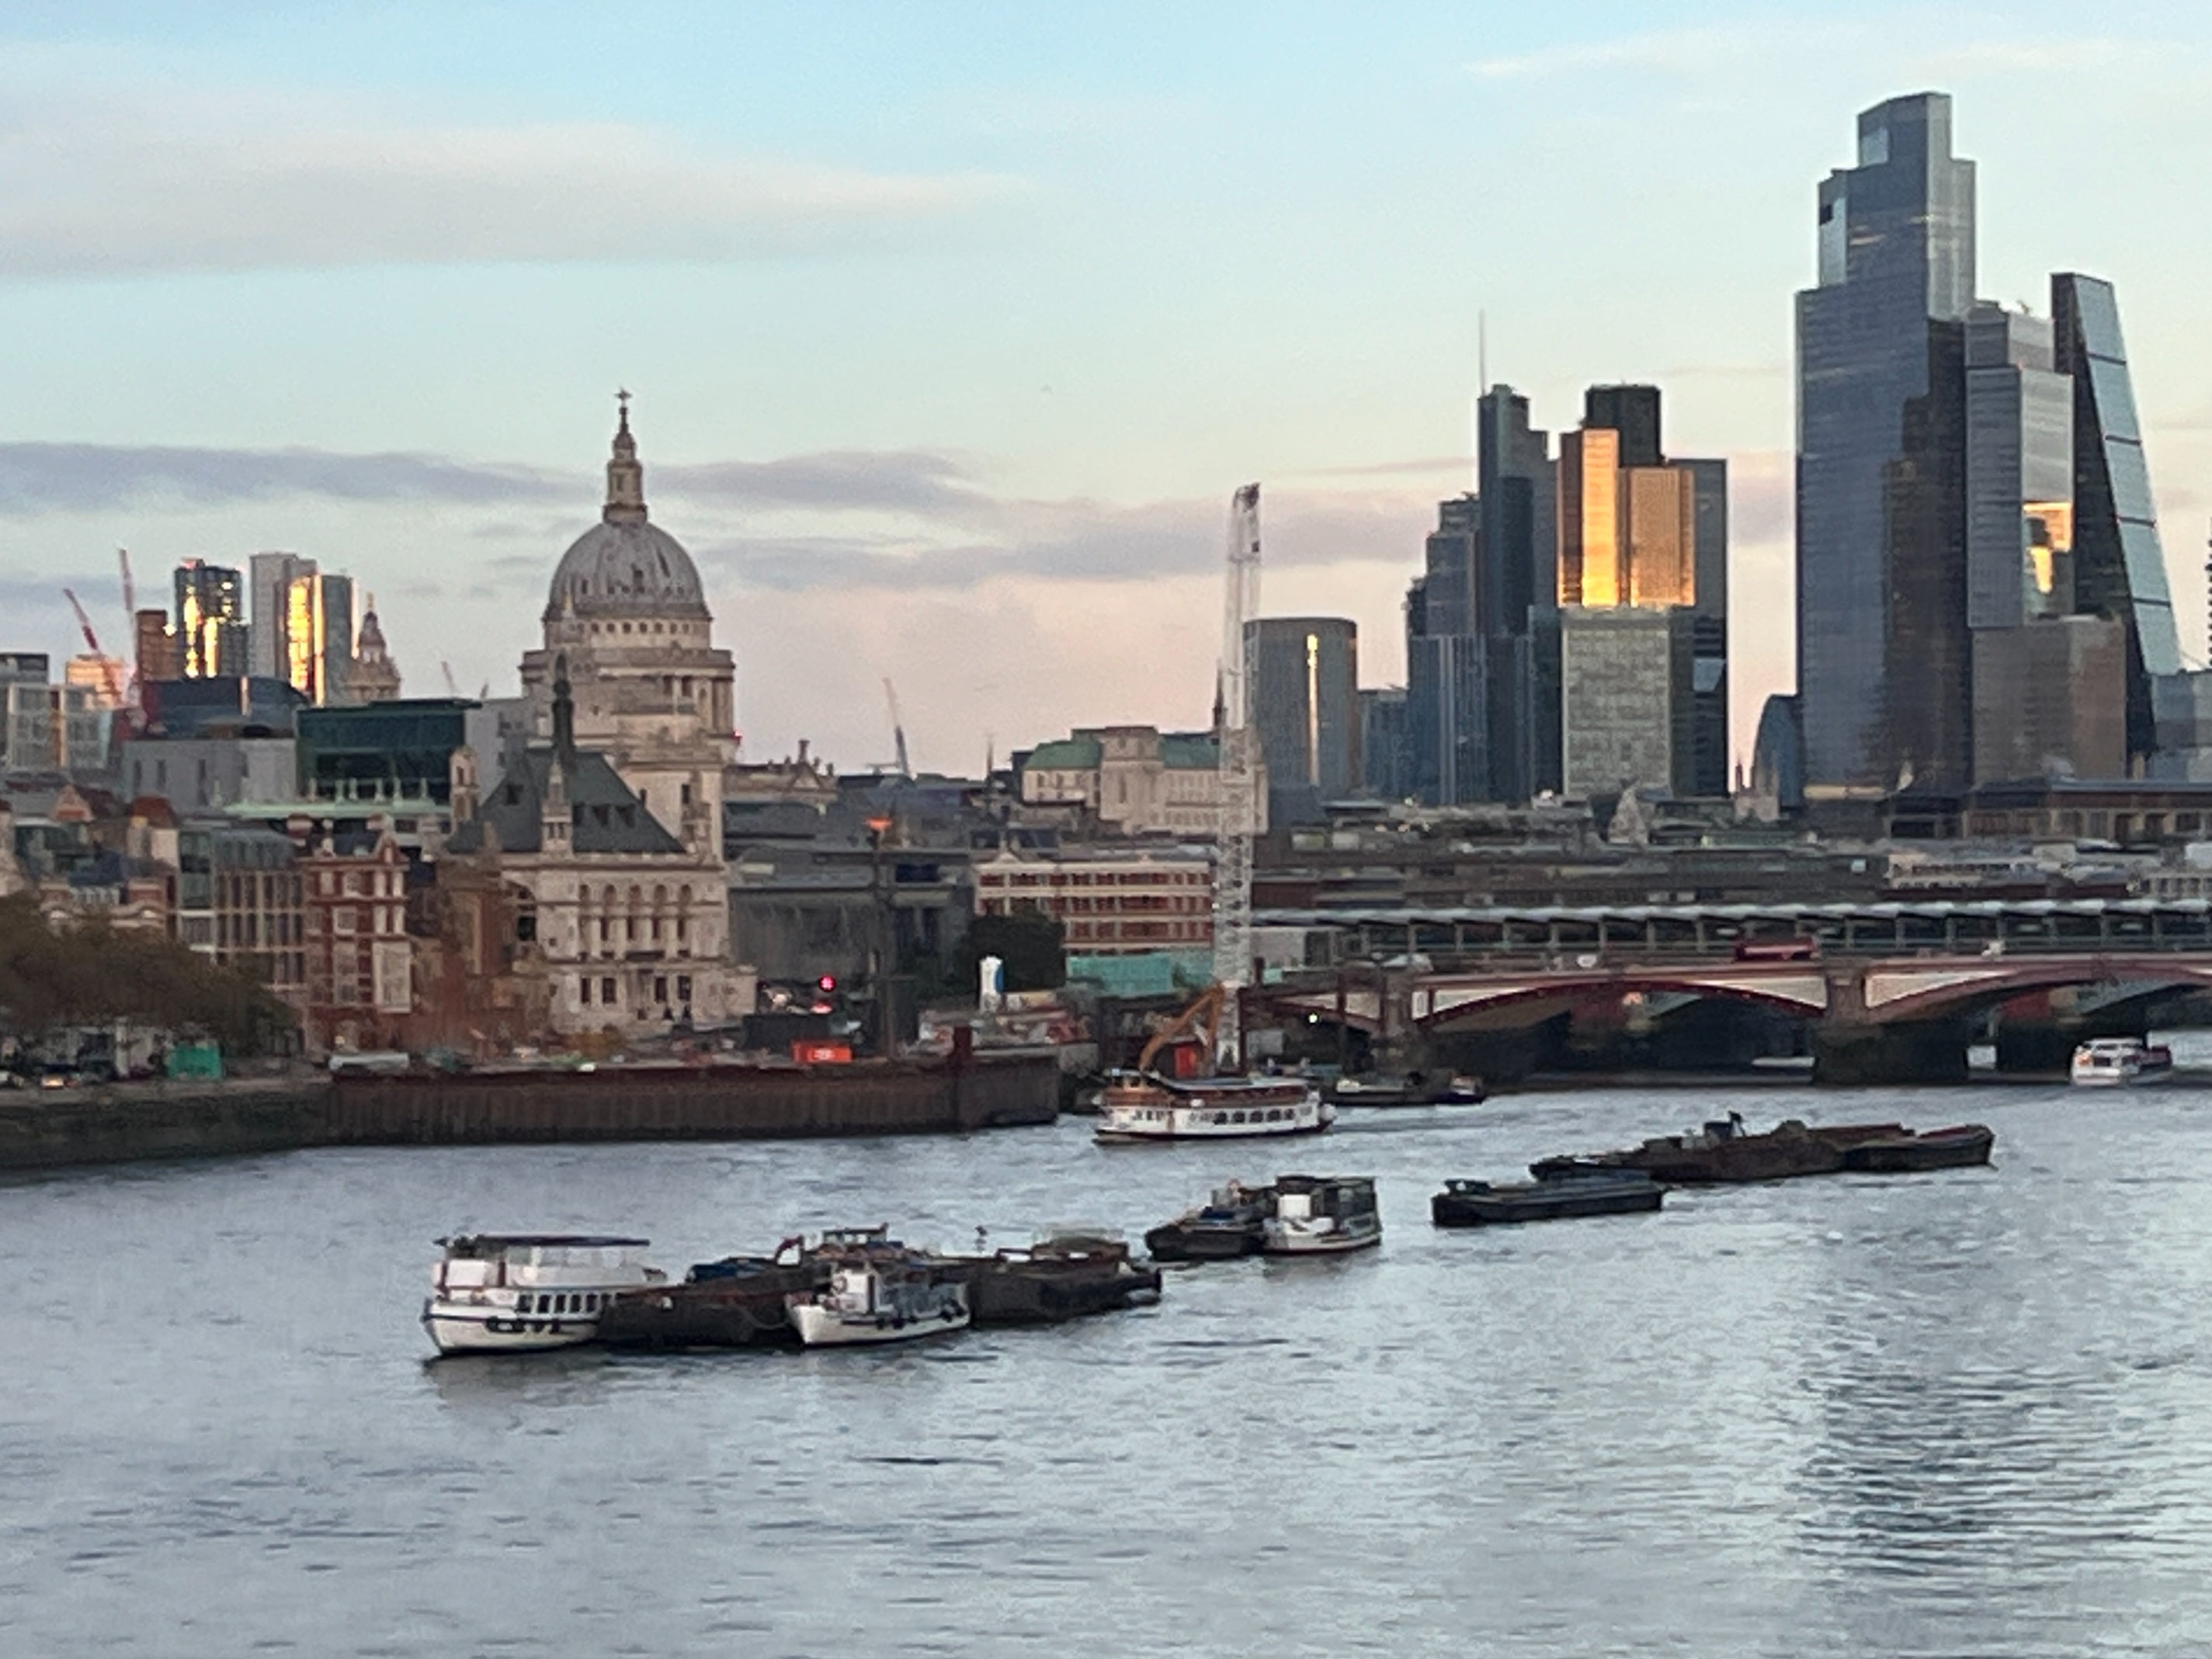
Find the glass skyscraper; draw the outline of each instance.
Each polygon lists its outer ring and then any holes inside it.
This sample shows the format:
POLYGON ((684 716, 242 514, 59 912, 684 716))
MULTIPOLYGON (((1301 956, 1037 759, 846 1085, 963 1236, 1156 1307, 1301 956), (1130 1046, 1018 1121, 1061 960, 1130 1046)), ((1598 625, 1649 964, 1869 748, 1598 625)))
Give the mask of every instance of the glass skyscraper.
POLYGON ((1926 93, 1890 100, 1858 116, 1857 166, 1832 173, 1819 187, 1818 285, 1797 295, 1797 641, 1806 776, 1810 787, 1887 789, 1907 781, 1946 787, 1966 782, 1971 739, 1964 495, 1963 321, 1972 304, 1975 267, 1973 163, 1952 155, 1949 97, 1926 93))
POLYGON ((2129 757, 2145 757, 2155 748, 2152 682, 2182 671, 2173 610, 2113 288, 2108 282, 2074 273, 2059 273, 2051 281, 2055 368, 2073 378, 2074 608, 2113 618, 2125 625, 2125 733, 2129 757))

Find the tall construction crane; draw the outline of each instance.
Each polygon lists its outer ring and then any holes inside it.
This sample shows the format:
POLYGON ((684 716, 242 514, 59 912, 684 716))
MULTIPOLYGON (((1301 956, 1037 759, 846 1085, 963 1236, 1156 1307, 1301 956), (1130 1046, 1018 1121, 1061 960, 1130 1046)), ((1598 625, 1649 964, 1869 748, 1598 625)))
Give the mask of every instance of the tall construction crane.
POLYGON ((129 714, 136 716, 145 699, 143 676, 145 665, 139 659, 135 580, 127 549, 118 546, 118 552, 122 597, 125 612, 126 640, 129 652, 125 674, 129 714))
POLYGON ((1219 690, 1218 772, 1221 806, 1213 886, 1213 976, 1224 991, 1221 1018, 1216 1029, 1217 1063, 1234 1063, 1242 1043, 1240 992, 1250 978, 1252 955, 1251 895, 1253 843, 1258 824, 1258 739, 1251 719, 1247 634, 1258 612, 1261 562, 1257 483, 1239 488, 1233 495, 1229 528, 1219 690))
POLYGON ((124 694, 119 664, 103 651, 87 611, 72 590, 65 587, 63 592, 74 613, 88 651, 100 665, 106 693, 112 706, 118 709, 123 706, 124 694))
POLYGON ((910 780, 914 775, 910 767, 907 743, 896 692, 890 679, 886 675, 882 681, 887 701, 895 742, 895 757, 897 776, 910 780))

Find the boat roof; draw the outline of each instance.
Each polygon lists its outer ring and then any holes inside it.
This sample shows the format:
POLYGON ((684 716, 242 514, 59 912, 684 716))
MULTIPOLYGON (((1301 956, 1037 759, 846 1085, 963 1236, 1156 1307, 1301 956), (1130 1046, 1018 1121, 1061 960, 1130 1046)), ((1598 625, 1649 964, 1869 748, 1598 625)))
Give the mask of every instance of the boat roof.
POLYGON ((561 1247, 592 1248, 628 1247, 644 1248, 651 1242, 644 1237, 607 1235, 518 1234, 459 1234, 435 1241, 441 1247, 449 1249, 561 1247))

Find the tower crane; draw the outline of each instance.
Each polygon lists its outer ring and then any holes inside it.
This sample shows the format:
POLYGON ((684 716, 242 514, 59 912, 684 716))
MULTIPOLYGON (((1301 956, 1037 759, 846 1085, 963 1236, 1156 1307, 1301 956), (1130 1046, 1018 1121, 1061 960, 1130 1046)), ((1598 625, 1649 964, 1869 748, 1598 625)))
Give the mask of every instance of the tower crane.
POLYGON ((143 681, 144 665, 139 660, 135 582, 127 549, 118 546, 121 592, 125 611, 126 639, 130 653, 125 667, 126 694, 134 711, 144 698, 143 681))
POLYGON ((1252 955, 1251 896, 1253 842, 1257 829, 1257 735, 1252 726, 1247 635, 1258 610, 1261 564, 1258 483, 1240 487, 1232 496, 1228 538, 1219 690, 1218 774, 1221 807, 1213 885, 1213 976, 1223 990, 1221 1018, 1216 1030, 1217 1060, 1234 1060, 1242 1044, 1240 991, 1249 981, 1252 955))
POLYGON ((910 768, 907 743, 896 692, 890 679, 887 675, 882 681, 887 701, 893 730, 896 772, 900 777, 911 780, 914 775, 910 768))
POLYGON ((124 690, 120 681, 119 665, 102 650, 89 617, 72 590, 64 587, 64 594, 72 610, 88 651, 100 664, 111 706, 119 709, 123 702, 124 690))

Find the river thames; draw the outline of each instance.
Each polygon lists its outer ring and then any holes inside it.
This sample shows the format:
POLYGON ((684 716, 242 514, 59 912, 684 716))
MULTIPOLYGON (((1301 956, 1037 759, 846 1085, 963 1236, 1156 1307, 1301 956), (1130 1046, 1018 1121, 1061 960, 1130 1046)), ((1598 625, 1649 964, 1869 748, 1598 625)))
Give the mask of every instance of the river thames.
POLYGON ((1514 1094, 1480 1108, 1351 1114, 1332 1135, 1285 1145, 1097 1149, 1084 1121, 962 1139, 329 1152, 64 1174, 0 1187, 0 1650, 10 1654, 1231 1655, 2079 1656, 2212 1651, 2212 1099, 2193 1086, 2119 1094, 2014 1085, 1866 1093, 1769 1088, 1514 1094), (979 1331, 900 1351, 628 1357, 592 1352, 431 1364, 417 1317, 438 1237, 455 1228, 639 1231, 666 1268, 829 1225, 884 1221, 922 1243, 1023 1243, 1042 1224, 1098 1221, 1137 1235, 1230 1177, 1293 1170, 1376 1175, 1387 1236, 1362 1257, 1172 1269, 1160 1306, 1054 1329, 979 1331), (1663 1212, 1465 1233, 1432 1231, 1426 1200, 1446 1176, 1510 1176, 1532 1157, 1633 1141, 1734 1107, 1749 1120, 1988 1121, 1999 1134, 1992 1169, 1674 1192, 1663 1212))

